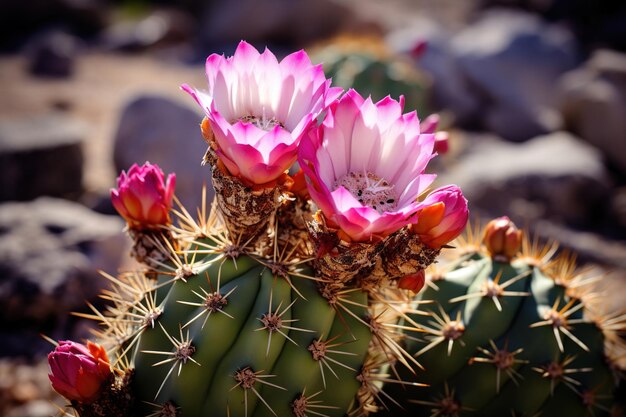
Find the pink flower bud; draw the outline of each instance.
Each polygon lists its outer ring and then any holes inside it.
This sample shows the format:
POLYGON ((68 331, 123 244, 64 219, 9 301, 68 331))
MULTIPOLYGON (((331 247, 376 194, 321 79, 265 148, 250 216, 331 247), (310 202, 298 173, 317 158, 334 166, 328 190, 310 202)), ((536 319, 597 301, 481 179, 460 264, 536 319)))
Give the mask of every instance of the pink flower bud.
POLYGON ((441 155, 447 153, 449 150, 449 136, 448 132, 441 131, 435 133, 435 137, 434 150, 437 153, 441 155))
POLYGON ((500 258, 508 261, 516 255, 520 250, 522 242, 522 233, 508 217, 504 216, 493 220, 488 223, 485 229, 483 237, 483 242, 494 258, 500 258))
POLYGON ((435 133, 436 130, 440 121, 440 118, 438 114, 431 114, 422 121, 421 120, 420 127, 420 131, 423 133, 430 134, 435 133))
POLYGON ((425 273, 423 269, 414 274, 408 275, 403 277, 398 280, 398 288, 405 289, 413 291, 414 293, 418 293, 423 287, 425 283, 425 273))
POLYGON ((417 234, 422 242, 433 248, 439 248, 451 241, 459 235, 464 230, 468 220, 469 214, 467 202, 458 186, 454 185, 448 185, 432 192, 423 202, 424 207, 417 214, 417 221, 410 228, 411 232, 417 234))
POLYGON ((449 148, 449 135, 446 131, 435 132, 440 122, 440 118, 438 114, 432 114, 422 121, 420 125, 420 129, 422 133, 435 134, 434 151, 439 154, 444 154, 448 152, 449 148))
POLYGON ((49 378, 54 389, 60 394, 71 400, 87 404, 92 402, 99 396, 103 383, 109 378, 112 373, 107 355, 102 346, 88 341, 87 346, 71 341, 60 341, 58 346, 48 356, 50 371, 49 378))
POLYGON ((135 164, 129 169, 128 173, 122 171, 117 180, 117 189, 111 189, 111 197, 113 205, 118 212, 128 223, 131 228, 144 229, 156 228, 162 225, 167 225, 171 223, 169 212, 172 206, 176 178, 174 174, 170 174, 165 181, 163 172, 157 165, 147 162, 141 167, 135 164))

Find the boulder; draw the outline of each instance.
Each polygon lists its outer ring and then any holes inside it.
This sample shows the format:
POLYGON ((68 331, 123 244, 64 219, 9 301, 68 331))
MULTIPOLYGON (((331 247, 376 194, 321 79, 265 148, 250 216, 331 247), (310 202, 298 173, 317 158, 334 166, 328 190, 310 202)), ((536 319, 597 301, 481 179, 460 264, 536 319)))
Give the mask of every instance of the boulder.
POLYGON ((603 154, 626 176, 626 54, 605 50, 600 50, 595 52, 591 58, 583 67, 565 74, 560 81, 558 88, 561 107, 567 128, 603 152, 603 154))
POLYGON ((203 184, 207 184, 207 198, 209 202, 213 199, 213 190, 210 179, 210 167, 200 165, 207 147, 202 137, 199 125, 203 115, 193 107, 194 103, 189 98, 189 106, 183 105, 168 98, 157 96, 139 96, 128 103, 122 112, 114 143, 114 161, 117 172, 128 169, 133 163, 142 164, 147 161, 158 164, 166 174, 173 172, 177 173, 176 195, 192 214, 201 203, 201 192, 203 184))
POLYGON ((537 16, 512 10, 491 10, 482 14, 479 20, 456 35, 452 42, 453 53, 464 77, 470 85, 470 90, 477 94, 483 104, 480 117, 485 128, 508 140, 521 141, 560 129, 562 123, 553 91, 554 84, 561 74, 575 67, 579 61, 577 47, 574 37, 564 28, 544 22, 537 16))
POLYGON ((425 18, 418 18, 410 26, 392 31, 387 37, 388 42, 395 51, 416 55, 415 59, 416 65, 430 75, 432 79, 432 105, 436 108, 452 113, 456 124, 462 126, 471 126, 480 118, 481 98, 476 92, 472 91, 454 55, 451 44, 451 35, 437 23, 425 18), (425 45, 418 54, 414 54, 416 45, 425 45))
POLYGON ((55 30, 53 31, 44 31, 37 34, 28 42, 24 48, 29 61, 29 69, 32 74, 41 77, 67 78, 74 74, 76 63, 76 59, 79 48, 79 43, 78 39, 63 31, 55 30))
POLYGON ((191 14, 179 9, 158 9, 138 20, 124 20, 114 23, 105 30, 101 37, 102 47, 107 50, 138 51, 154 48, 162 48, 174 45, 188 43, 196 30, 197 22, 191 14))
POLYGON ((83 141, 87 132, 85 124, 60 114, 50 114, 48 115, 31 116, 18 119, 7 119, 0 121, 0 201, 13 200, 29 200, 43 195, 59 197, 76 197, 82 192, 83 164, 83 141))
POLYGON ((244 39, 261 47, 268 43, 283 44, 287 41, 300 46, 310 44, 320 39, 328 37, 349 25, 354 19, 353 15, 347 6, 332 0, 318 0, 314 1, 302 0, 241 0, 236 2, 228 0, 215 0, 206 8, 201 20, 199 35, 203 44, 218 50, 223 50, 225 45, 236 45, 240 40, 244 39))
POLYGON ((470 210, 483 211, 492 216, 508 215, 521 220, 520 224, 531 223, 543 218, 572 225, 586 225, 599 222, 609 209, 610 185, 601 154, 594 148, 566 132, 556 132, 549 135, 541 136, 520 144, 509 143, 492 137, 473 137, 468 147, 470 151, 460 157, 457 163, 439 177, 440 183, 455 183, 460 186, 470 203, 470 210))
POLYGON ((32 354, 47 344, 37 335, 42 331, 51 336, 69 337, 75 318, 69 316, 69 311, 86 310, 85 301, 97 302, 97 296, 107 282, 99 274, 99 269, 115 274, 127 252, 127 239, 122 232, 124 224, 117 216, 100 215, 76 203, 44 197, 28 203, 11 202, 0 204, 0 324, 0 331, 3 342, 0 347, 0 356, 32 354))
POLYGON ((552 21, 564 22, 574 31, 581 43, 587 47, 593 47, 599 45, 604 45, 612 49, 626 50, 626 3, 620 0, 606 1, 572 0, 479 0, 479 7, 499 7, 503 6, 521 8, 541 15, 552 21))

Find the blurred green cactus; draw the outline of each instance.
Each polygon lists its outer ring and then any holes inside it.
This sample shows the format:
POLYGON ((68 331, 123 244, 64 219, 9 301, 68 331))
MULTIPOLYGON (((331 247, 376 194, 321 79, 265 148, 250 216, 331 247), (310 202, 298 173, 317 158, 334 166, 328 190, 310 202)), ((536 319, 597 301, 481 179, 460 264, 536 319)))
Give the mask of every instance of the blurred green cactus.
POLYGON ((371 95, 373 100, 377 101, 388 95, 392 97, 404 96, 405 102, 405 110, 410 111, 417 110, 418 114, 423 115, 432 113, 428 103, 430 88, 430 80, 426 74, 418 70, 408 57, 401 56, 390 51, 381 39, 374 37, 362 37, 340 36, 312 49, 312 61, 323 63, 325 73, 328 77, 333 79, 333 84, 347 89, 353 88, 365 96, 371 95))

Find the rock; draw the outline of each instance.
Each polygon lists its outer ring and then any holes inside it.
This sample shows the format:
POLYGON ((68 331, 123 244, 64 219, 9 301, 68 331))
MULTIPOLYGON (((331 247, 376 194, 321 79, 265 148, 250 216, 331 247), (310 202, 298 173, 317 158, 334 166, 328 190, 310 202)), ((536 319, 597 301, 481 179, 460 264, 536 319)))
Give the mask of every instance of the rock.
POLYGON ((169 9, 155 10, 147 16, 137 21, 121 21, 109 27, 102 35, 103 49, 130 51, 138 51, 156 47, 160 47, 189 42, 196 28, 197 22, 192 16, 181 10, 169 9))
POLYGON ((44 195, 64 197, 77 197, 82 191, 83 165, 83 142, 86 132, 85 126, 79 122, 59 114, 26 117, 21 119, 6 119, 0 122, 0 201, 13 200, 28 200, 44 195))
POLYGON ((535 138, 522 144, 513 144, 492 138, 474 138, 468 148, 472 151, 460 157, 459 161, 446 173, 440 176, 440 183, 455 183, 461 187, 470 204, 470 210, 483 211, 493 216, 507 215, 522 220, 519 224, 530 224, 542 218, 573 225, 584 225, 597 222, 609 208, 607 203, 610 199, 610 190, 606 172, 599 152, 587 144, 565 132, 557 132, 552 134, 535 138))
POLYGON ((158 164, 166 174, 173 172, 177 173, 176 195, 192 214, 201 203, 201 192, 203 184, 207 184, 207 198, 209 202, 213 199, 213 190, 210 179, 210 169, 200 164, 207 148, 200 131, 199 125, 203 117, 200 113, 193 110, 191 100, 188 107, 164 97, 154 96, 140 96, 131 101, 123 110, 115 139, 114 152, 114 163, 117 171, 126 170, 135 163, 142 164, 147 161, 158 164))
POLYGON ((0 324, 3 342, 0 346, 0 356, 33 353, 46 344, 38 335, 42 331, 52 336, 67 337, 75 320, 68 315, 70 311, 85 310, 85 300, 95 302, 100 291, 107 283, 99 274, 98 269, 115 274, 122 259, 127 253, 127 239, 122 232, 124 224, 117 216, 106 216, 95 213, 82 206, 68 201, 49 198, 41 198, 29 203, 5 203, 0 205, 0 324))
POLYGON ((417 20, 409 27, 393 31, 387 36, 388 42, 394 50, 405 53, 412 51, 417 43, 425 43, 425 47, 416 59, 416 65, 430 75, 433 81, 432 86, 433 105, 437 108, 451 112, 454 116, 456 124, 462 126, 471 126, 480 116, 481 105, 480 98, 475 92, 471 91, 469 86, 453 53, 450 42, 450 35, 442 27, 431 20, 424 18, 417 20))
POLYGON ((21 406, 14 408, 7 414, 5 414, 5 417, 47 417, 58 414, 58 409, 52 404, 48 401, 42 400, 35 400, 27 403, 21 406))
POLYGON ((558 88, 562 110, 567 128, 602 151, 607 158, 625 175, 626 172, 626 54, 605 50, 598 50, 584 66, 564 75, 560 81, 558 88))
POLYGON ((0 5, 0 49, 8 48, 17 50, 31 34, 41 30, 56 27, 62 27, 83 38, 91 37, 101 29, 110 16, 110 11, 105 0, 33 0, 29 1, 17 0, 1 0, 0 5))
POLYGON ((78 48, 78 40, 74 37, 62 31, 45 31, 36 35, 25 47, 26 54, 29 60, 29 69, 32 74, 37 76, 46 77, 66 78, 70 76, 74 73, 78 48))
MULTIPOLYGON (((52 388, 48 376, 49 367, 46 358, 39 358, 35 361, 26 361, 22 358, 1 358, 0 363, 0 415, 7 417, 47 417, 57 415, 59 410, 55 407, 55 403, 62 406, 65 402, 52 388)), ((52 350, 52 345, 48 344, 49 350, 52 350)))
POLYGON ((593 47, 597 45, 603 45, 615 49, 626 50, 626 4, 622 1, 602 1, 596 2, 585 0, 480 0, 480 7, 504 6, 521 8, 540 14, 550 20, 566 23, 574 32, 582 43, 587 46, 593 47))
POLYGON ((508 140, 521 141, 559 129, 561 125, 560 114, 555 110, 556 102, 552 92, 554 83, 562 73, 573 68, 578 62, 577 47, 572 35, 561 27, 545 23, 535 16, 521 12, 501 10, 485 12, 478 21, 456 35, 452 42, 452 49, 464 77, 468 81, 471 91, 477 92, 483 105, 481 112, 483 126, 508 140))
MULTIPOLYGON (((608 266, 612 269, 617 268, 621 269, 621 275, 622 281, 626 276, 626 241, 614 240, 593 232, 576 230, 562 226, 546 220, 539 220, 533 226, 534 233, 539 237, 548 241, 557 241, 562 248, 566 248, 577 255, 577 259, 582 262, 593 262, 608 266)), ((620 303, 623 307, 623 298, 621 297, 620 303)))
POLYGON ((211 46, 216 50, 223 50, 224 45, 235 45, 242 39, 264 46, 263 44, 275 42, 281 44, 287 41, 299 46, 310 44, 317 40, 328 37, 349 24, 354 18, 347 7, 333 0, 319 0, 315 1, 301 0, 243 0, 234 2, 229 0, 215 0, 206 9, 200 23, 200 37, 203 44, 211 46))

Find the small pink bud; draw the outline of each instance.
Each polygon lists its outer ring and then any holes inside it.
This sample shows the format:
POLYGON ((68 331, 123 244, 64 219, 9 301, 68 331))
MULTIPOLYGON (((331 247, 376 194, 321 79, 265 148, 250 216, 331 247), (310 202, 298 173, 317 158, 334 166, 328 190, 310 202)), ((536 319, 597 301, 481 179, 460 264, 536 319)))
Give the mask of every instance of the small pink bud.
POLYGON ((436 133, 435 132, 440 121, 440 118, 438 114, 431 114, 420 122, 420 129, 421 133, 428 134, 436 133))
POLYGON ((425 207, 418 211, 417 216, 417 221, 410 226, 410 232, 418 235, 421 241, 432 248, 438 249, 454 239, 465 229, 468 220, 469 214, 467 202, 458 186, 454 185, 450 185, 438 189, 432 192, 423 202, 425 207))
POLYGON ((435 152, 441 155, 446 154, 449 150, 449 136, 448 132, 442 131, 435 133, 434 153, 435 152))
POLYGON ((117 180, 117 189, 111 189, 111 197, 113 205, 118 212, 127 222, 131 228, 144 229, 157 228, 162 225, 167 225, 171 223, 169 212, 172 206, 172 201, 174 193, 176 179, 175 174, 169 174, 166 181, 162 171, 158 165, 147 162, 141 167, 135 164, 129 169, 128 173, 122 171, 117 180))
POLYGON ((418 40, 415 44, 410 50, 409 52, 410 56, 414 58, 414 59, 418 59, 426 52, 427 48, 427 42, 423 40, 418 40))
POLYGON ((444 154, 448 152, 449 148, 449 135, 447 132, 443 131, 436 132, 438 126, 440 122, 440 118, 438 114, 432 114, 420 122, 420 129, 422 133, 429 134, 435 134, 434 151, 439 154, 444 154))
POLYGON ((504 216, 493 220, 488 223, 485 229, 483 237, 483 242, 494 258, 500 258, 508 261, 516 255, 520 250, 522 242, 522 233, 508 217, 504 216))
POLYGON ((103 383, 109 378, 112 373, 107 355, 102 346, 88 341, 87 346, 71 341, 60 341, 58 346, 48 356, 50 371, 49 378, 54 389, 60 394, 73 401, 88 404, 97 399, 100 394, 103 383))
POLYGON ((414 293, 418 293, 423 287, 425 283, 425 273, 423 269, 414 274, 408 275, 403 277, 398 280, 398 288, 405 289, 413 291, 414 293))

